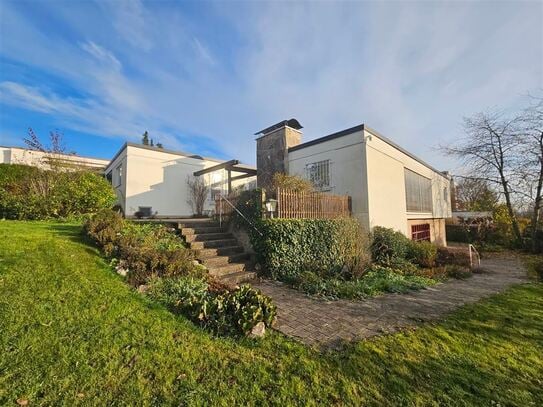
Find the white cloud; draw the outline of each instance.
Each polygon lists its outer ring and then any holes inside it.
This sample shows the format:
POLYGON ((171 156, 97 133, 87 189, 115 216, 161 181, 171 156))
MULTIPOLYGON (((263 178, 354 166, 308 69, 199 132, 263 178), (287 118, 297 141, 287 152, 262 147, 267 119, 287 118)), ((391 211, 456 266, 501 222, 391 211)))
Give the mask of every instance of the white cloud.
MULTIPOLYGON (((204 24, 169 4, 124 2, 102 2, 79 13, 78 18, 86 17, 85 24, 70 23, 77 39, 54 37, 7 3, 2 29, 0 52, 5 57, 61 77, 85 97, 70 98, 53 91, 56 87, 9 78, 0 85, 2 103, 51 114, 58 120, 75 129, 108 136, 136 139, 147 129, 171 147, 213 148, 225 151, 227 155, 252 162, 255 156, 254 132, 282 119, 296 117, 302 122, 307 140, 365 122, 438 167, 453 166, 430 148, 458 135, 461 117, 497 105, 508 107, 518 103, 520 95, 543 85, 543 52, 540 40, 543 34, 539 19, 543 6, 536 3, 393 3, 261 3, 240 8, 216 3, 201 11, 204 24)), ((71 12, 63 8, 59 15, 68 20, 71 12)))
POLYGON ((120 62, 113 53, 89 40, 88 42, 81 44, 81 48, 87 52, 91 55, 97 60, 105 64, 110 68, 116 71, 120 71, 122 66, 120 62))

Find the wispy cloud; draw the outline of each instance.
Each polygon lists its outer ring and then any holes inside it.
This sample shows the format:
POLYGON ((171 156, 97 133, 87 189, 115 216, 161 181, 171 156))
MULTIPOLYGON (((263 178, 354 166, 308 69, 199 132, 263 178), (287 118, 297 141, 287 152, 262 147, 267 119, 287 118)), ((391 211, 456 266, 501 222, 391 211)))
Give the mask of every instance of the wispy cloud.
POLYGON ((540 3, 426 3, 261 3, 232 8, 230 4, 212 3, 197 9, 176 3, 119 1, 75 4, 68 9, 57 3, 46 3, 48 12, 58 17, 56 26, 45 25, 26 7, 4 2, 1 28, 0 55, 25 67, 24 75, 0 74, 1 104, 47 114, 70 129, 111 137, 137 139, 145 129, 170 146, 212 155, 220 152, 254 162, 254 131, 285 118, 296 117, 303 123, 306 141, 365 121, 438 167, 445 163, 430 147, 458 135, 461 117, 496 105, 515 106, 526 92, 543 86, 543 31, 539 20, 543 7, 540 3), (55 80, 43 84, 34 80, 36 73, 46 73, 55 80))

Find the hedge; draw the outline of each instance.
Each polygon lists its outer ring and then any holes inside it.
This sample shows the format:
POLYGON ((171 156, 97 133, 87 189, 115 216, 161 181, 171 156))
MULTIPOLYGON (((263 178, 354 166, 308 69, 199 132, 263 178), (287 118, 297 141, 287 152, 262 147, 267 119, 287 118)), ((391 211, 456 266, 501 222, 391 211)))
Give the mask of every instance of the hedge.
POLYGON ((116 197, 111 185, 100 175, 85 171, 52 171, 30 166, 13 164, 0 164, 0 218, 15 219, 37 219, 60 218, 74 216, 96 212, 104 208, 109 208, 115 203, 116 197))
POLYGON ((257 227, 263 236, 251 229, 251 241, 257 255, 257 259, 265 272, 275 279, 286 281, 294 279, 301 273, 305 271, 311 271, 323 274, 329 273, 334 274, 347 270, 352 274, 360 273, 365 269, 370 257, 367 248, 368 237, 355 219, 349 218, 331 220, 309 219, 268 219, 258 222, 257 227))

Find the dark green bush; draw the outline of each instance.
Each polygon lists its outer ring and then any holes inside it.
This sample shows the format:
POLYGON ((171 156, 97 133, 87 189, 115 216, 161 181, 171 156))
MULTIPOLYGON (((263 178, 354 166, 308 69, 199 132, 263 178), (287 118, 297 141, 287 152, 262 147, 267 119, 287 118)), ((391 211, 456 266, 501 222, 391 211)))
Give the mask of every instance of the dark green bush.
POLYGON ((259 262, 265 271, 273 278, 280 280, 289 280, 305 270, 309 270, 321 274, 344 274, 359 275, 366 267, 370 257, 367 249, 368 243, 368 237, 354 218, 328 220, 304 219, 268 219, 260 221, 257 226, 262 235, 250 229, 251 241, 259 262))
POLYGON ((230 220, 235 227, 247 230, 251 229, 262 217, 262 189, 254 189, 256 190, 241 191, 235 200, 235 206, 244 216, 243 218, 237 211, 233 211, 230 220))
POLYGON ((111 208, 117 198, 110 184, 101 176, 94 173, 82 171, 60 171, 44 170, 36 167, 11 164, 0 164, 0 217, 10 219, 36 219, 63 218, 96 212, 104 208, 111 208))
POLYGON ((208 285, 204 278, 185 277, 169 278, 154 278, 150 280, 148 293, 152 298, 161 303, 186 316, 193 321, 202 321, 209 306, 210 295, 208 291, 208 285))
POLYGON ((452 264, 467 267, 471 266, 470 262, 469 251, 467 247, 438 247, 436 262, 438 265, 442 265, 444 266, 452 264))
POLYGON ((111 210, 104 210, 90 217, 84 224, 84 229, 89 235, 104 251, 107 256, 119 259, 119 267, 127 270, 127 280, 134 285, 143 284, 154 276, 203 275, 204 271, 199 267, 193 264, 194 254, 191 250, 187 249, 179 237, 169 229, 161 225, 141 224, 136 224, 124 221, 119 214, 111 210))
POLYGON ((96 242, 104 251, 107 256, 111 256, 115 248, 115 243, 126 224, 120 213, 112 210, 102 210, 87 219, 83 226, 84 232, 96 242))
POLYGON ((372 233, 371 252, 373 261, 378 264, 385 266, 391 266, 400 263, 406 259, 408 251, 411 245, 411 240, 401 233, 392 229, 378 226, 373 228, 372 233))
POLYGON ((406 254, 406 256, 409 261, 422 267, 433 267, 436 265, 437 253, 437 246, 429 242, 425 241, 417 242, 411 240, 406 254))
POLYGON ((311 272, 300 273, 290 284, 302 291, 312 295, 329 299, 335 299, 339 298, 350 299, 362 299, 388 292, 401 293, 422 288, 436 284, 436 281, 426 277, 414 275, 405 274, 401 271, 388 268, 376 265, 372 265, 368 270, 366 274, 360 279, 346 280, 339 278, 323 278, 323 277, 311 272))
POLYGON ((194 322, 218 334, 246 334, 261 321, 270 328, 276 315, 276 309, 270 298, 245 284, 236 290, 219 293, 210 290, 208 283, 204 280, 187 277, 178 277, 176 278, 159 278, 151 280, 148 293, 154 299, 169 307, 173 310, 186 316, 194 322))

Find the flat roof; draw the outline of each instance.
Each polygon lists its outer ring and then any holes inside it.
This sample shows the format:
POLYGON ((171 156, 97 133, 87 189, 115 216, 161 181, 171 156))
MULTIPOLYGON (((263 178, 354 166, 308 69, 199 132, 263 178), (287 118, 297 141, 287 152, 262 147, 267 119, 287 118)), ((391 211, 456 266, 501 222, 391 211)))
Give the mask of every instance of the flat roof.
POLYGON ((377 137, 386 143, 400 151, 416 161, 449 180, 449 176, 446 175, 441 171, 435 168, 423 160, 411 153, 388 138, 364 124, 361 124, 320 138, 319 138, 294 146, 289 148, 287 152, 292 152, 335 139, 339 138, 361 131, 366 131, 377 137))
MULTIPOLYGON (((131 142, 125 142, 120 149, 110 161, 106 168, 129 146, 132 147, 148 150, 170 154, 201 160, 214 161, 220 163, 226 162, 227 160, 216 159, 216 158, 205 157, 195 154, 180 151, 172 150, 161 148, 154 146, 149 146, 131 142)), ((257 168, 244 164, 240 163, 239 166, 246 168, 255 169, 257 168)))
POLYGON ((0 148, 16 149, 28 151, 33 151, 42 153, 47 154, 57 154, 65 156, 72 157, 82 158, 95 160, 110 161, 109 159, 105 158, 92 157, 88 156, 84 156, 76 154, 62 153, 51 153, 45 152, 38 150, 33 150, 28 148, 16 146, 8 146, 0 145, 0 148))

